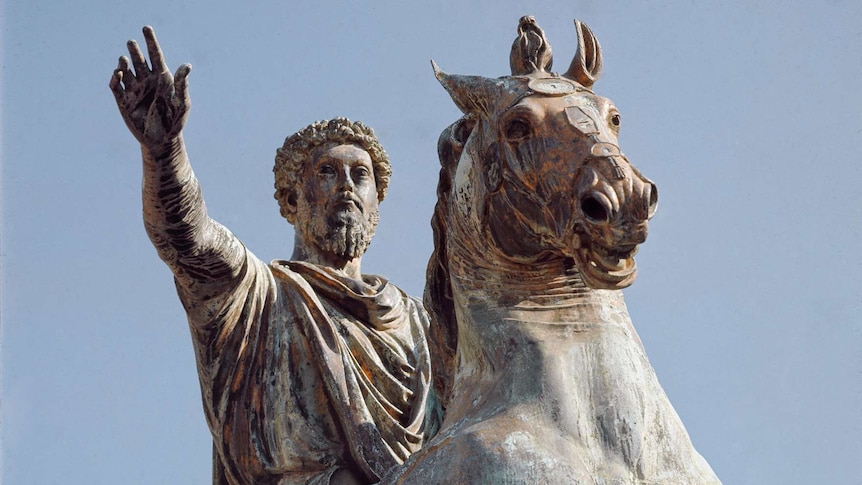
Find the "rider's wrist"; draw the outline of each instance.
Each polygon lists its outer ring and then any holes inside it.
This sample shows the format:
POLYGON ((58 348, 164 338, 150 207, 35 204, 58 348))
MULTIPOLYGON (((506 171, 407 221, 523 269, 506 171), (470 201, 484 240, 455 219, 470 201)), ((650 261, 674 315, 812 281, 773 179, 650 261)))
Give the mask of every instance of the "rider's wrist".
POLYGON ((152 144, 141 144, 143 150, 147 152, 153 159, 163 159, 172 157, 176 155, 182 150, 183 144, 182 135, 179 134, 174 137, 162 143, 152 144))

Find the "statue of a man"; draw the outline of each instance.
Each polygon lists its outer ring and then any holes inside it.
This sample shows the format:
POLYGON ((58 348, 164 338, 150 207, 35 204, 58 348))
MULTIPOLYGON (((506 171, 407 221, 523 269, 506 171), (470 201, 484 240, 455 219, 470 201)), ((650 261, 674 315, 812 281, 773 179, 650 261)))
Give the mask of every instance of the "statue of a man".
POLYGON ((188 63, 180 67, 174 76, 169 72, 151 27, 144 27, 151 68, 134 40, 128 43, 131 60, 121 57, 110 83, 124 121, 141 144, 143 157, 143 210, 146 229, 161 258, 170 266, 191 327, 206 417, 214 442, 214 484, 370 483, 404 461, 436 427, 436 408, 430 384, 430 363, 426 337, 428 319, 420 303, 381 277, 360 274, 360 262, 378 223, 378 204, 385 195, 390 173, 388 157, 369 127, 341 118, 315 123, 287 138, 275 157, 276 196, 283 216, 296 227, 295 248, 291 261, 265 263, 253 255, 231 232, 208 216, 199 185, 188 159, 181 132, 190 106, 187 90, 188 63))

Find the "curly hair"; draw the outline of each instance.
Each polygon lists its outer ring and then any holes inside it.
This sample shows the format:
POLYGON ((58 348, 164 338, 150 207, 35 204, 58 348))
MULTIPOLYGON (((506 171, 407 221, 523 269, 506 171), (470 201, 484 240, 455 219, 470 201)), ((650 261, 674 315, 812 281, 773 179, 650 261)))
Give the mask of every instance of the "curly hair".
POLYGON ((281 214, 292 225, 295 221, 295 199, 302 183, 301 174, 304 165, 316 147, 329 143, 355 144, 367 152, 371 159, 377 190, 378 203, 385 198, 391 174, 391 167, 388 156, 371 128, 360 122, 351 122, 348 118, 339 117, 331 120, 324 120, 313 123, 286 138, 282 147, 276 150, 274 171, 275 177, 275 198, 279 204, 281 214))

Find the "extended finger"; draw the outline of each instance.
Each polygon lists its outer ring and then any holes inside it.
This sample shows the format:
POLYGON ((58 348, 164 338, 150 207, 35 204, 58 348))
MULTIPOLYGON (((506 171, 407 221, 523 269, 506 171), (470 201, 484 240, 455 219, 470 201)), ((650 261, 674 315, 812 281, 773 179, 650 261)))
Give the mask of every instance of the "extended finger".
POLYGON ((131 70, 128 57, 122 56, 119 58, 117 71, 121 73, 120 81, 121 80, 127 89, 135 82, 135 78, 131 70))
POLYGON ((146 43, 153 71, 159 73, 168 71, 160 46, 155 36, 154 29, 150 26, 143 26, 143 33, 146 43))
POLYGON ((174 104, 178 107, 187 108, 190 103, 187 92, 188 84, 187 78, 192 68, 191 64, 186 63, 179 67, 174 78, 174 92, 175 90, 174 104))
POLYGON ((109 86, 118 101, 122 99, 123 95, 123 90, 120 85, 123 78, 123 73, 120 69, 116 69, 113 73, 109 82, 109 86))
POLYGON ((135 69, 135 74, 138 76, 145 76, 149 71, 146 61, 136 41, 134 40, 129 40, 127 44, 131 59, 135 69))

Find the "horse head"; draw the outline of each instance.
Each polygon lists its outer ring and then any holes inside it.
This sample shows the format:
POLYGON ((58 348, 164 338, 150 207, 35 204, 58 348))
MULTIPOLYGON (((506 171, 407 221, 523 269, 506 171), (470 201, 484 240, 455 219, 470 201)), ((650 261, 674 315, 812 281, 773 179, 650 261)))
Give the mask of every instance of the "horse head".
POLYGON ((527 264, 554 256, 571 257, 588 287, 603 289, 619 289, 630 285, 636 277, 634 254, 647 235, 647 221, 655 214, 658 189, 633 166, 619 147, 620 113, 609 99, 597 95, 591 90, 602 69, 601 47, 588 27, 575 19, 579 47, 565 74, 551 73, 552 57, 550 46, 532 16, 521 18, 510 58, 512 76, 497 78, 446 74, 432 62, 436 75, 464 116, 441 135, 440 151, 445 173, 447 157, 454 163, 449 168, 446 185, 453 208, 468 225, 479 228, 489 240, 489 247, 510 260, 527 264))

